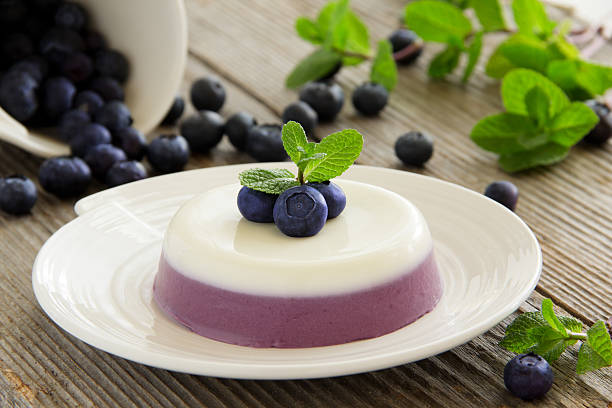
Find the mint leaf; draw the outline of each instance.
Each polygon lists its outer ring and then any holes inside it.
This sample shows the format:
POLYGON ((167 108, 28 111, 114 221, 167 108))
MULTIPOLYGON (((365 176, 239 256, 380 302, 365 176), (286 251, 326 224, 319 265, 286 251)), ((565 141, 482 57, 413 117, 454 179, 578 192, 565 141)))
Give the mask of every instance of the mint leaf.
POLYGON ((583 343, 579 351, 576 369, 578 374, 584 374, 585 372, 595 370, 604 367, 612 365, 612 343, 604 321, 597 321, 587 332, 587 341, 583 343))
POLYGON ((433 78, 442 78, 454 70, 458 64, 459 59, 461 52, 459 48, 453 45, 448 45, 446 48, 435 56, 430 63, 428 70, 428 74, 433 78))
POLYGON ((484 31, 491 31, 504 30, 506 27, 504 20, 501 6, 498 0, 470 0, 469 5, 473 8, 480 23, 484 31))
POLYGON ((518 67, 532 69, 541 73, 545 73, 549 62, 555 57, 549 50, 545 42, 533 37, 529 37, 521 34, 515 34, 499 45, 499 51, 514 67, 518 67))
MULTIPOLYGON (((361 19, 352 11, 348 10, 345 17, 345 21, 347 33, 347 38, 344 50, 346 51, 368 55, 370 52, 370 41, 368 29, 361 19)), ((348 57, 349 59, 345 65, 351 65, 351 58, 359 62, 365 60, 361 58, 348 57)))
POLYGON ((561 333, 555 329, 549 326, 537 330, 537 343, 528 350, 539 355, 549 362, 557 360, 560 356, 568 347, 577 343, 577 340, 573 339, 567 339, 567 335, 561 333))
POLYGON ((472 30, 472 26, 469 20, 458 7, 450 4, 432 0, 421 0, 410 3, 405 10, 405 22, 408 27, 415 32, 425 41, 448 43, 453 42, 456 44, 464 39, 472 30))
MULTIPOLYGON (((467 50, 468 58, 468 62, 465 68, 462 80, 464 83, 468 80, 474 69, 478 61, 481 52, 483 32, 479 30, 475 35, 467 50)), ((498 0, 493 0, 496 2, 498 0)))
POLYGON ((386 88, 391 93, 397 82, 397 69, 395 61, 393 57, 392 46, 388 40, 381 40, 378 44, 378 50, 372 65, 370 77, 371 81, 379 84, 386 88))
POLYGON ((533 35, 545 38, 551 34, 554 29, 556 24, 548 19, 544 7, 540 1, 536 0, 514 0, 512 3, 512 7, 514 18, 520 32, 529 35, 533 35))
POLYGON ((594 96, 604 94, 608 89, 612 87, 612 68, 579 60, 557 60, 550 63, 547 68, 547 76, 571 96, 575 100, 582 100, 591 98, 594 96))
POLYGON ((477 145, 486 150, 500 154, 504 154, 517 153, 525 150, 525 146, 518 141, 523 140, 531 137, 537 133, 537 129, 529 118, 525 116, 508 113, 503 113, 486 117, 480 120, 472 130, 470 137, 477 145))
POLYGON ((334 133, 326 137, 319 143, 315 146, 314 153, 324 153, 327 155, 321 159, 309 161, 303 172, 304 179, 313 182, 320 182, 329 180, 340 175, 350 167, 359 155, 363 146, 363 138, 361 134, 353 129, 346 129, 342 131, 334 133))
POLYGON ((296 179, 295 175, 288 170, 284 169, 262 169, 257 168, 253 169, 249 169, 239 173, 240 184, 249 188, 271 194, 280 194, 287 189, 299 185, 299 183, 296 179))
POLYGON ((561 322, 557 317, 554 312, 553 308, 553 304, 551 300, 547 298, 542 300, 541 312, 544 318, 553 329, 564 337, 568 337, 565 326, 561 322))
POLYGON ((582 332, 582 322, 574 318, 566 316, 558 316, 559 319, 563 325, 566 329, 572 332, 578 333, 582 332))
MULTIPOLYGON (((323 33, 324 42, 323 43, 324 47, 329 48, 333 46, 343 49, 346 42, 347 34, 347 30, 343 21, 348 9, 349 0, 339 0, 330 4, 329 14, 325 14, 324 17, 329 19, 324 24, 326 28, 320 32, 323 33)), ((323 24, 323 22, 320 26, 320 30, 323 24)), ((326 10, 327 7, 323 9, 326 10)))
POLYGON ((499 159, 500 168, 508 172, 514 172, 542 165, 548 165, 553 164, 562 160, 569 154, 569 148, 560 145, 556 143, 547 143, 530 150, 508 154, 502 154, 499 159))
POLYGON ((294 121, 290 121, 282 126, 282 137, 283 147, 293 162, 297 164, 303 156, 310 156, 306 152, 308 144, 305 132, 300 124, 294 121))
POLYGON ((598 123, 599 119, 595 113, 586 105, 580 102, 574 102, 569 105, 554 118, 550 124, 550 140, 569 148, 577 143, 598 123))
POLYGON ((315 80, 323 76, 332 70, 341 60, 340 56, 334 52, 320 47, 301 61, 298 64, 288 76, 286 79, 285 85, 289 88, 296 88, 312 80, 315 80))
POLYGON ((503 54, 502 43, 496 49, 490 57, 485 67, 485 73, 489 76, 493 78, 501 78, 508 72, 516 67, 513 63, 508 60, 503 54))
POLYGON ((525 101, 526 94, 535 86, 539 86, 547 95, 550 103, 549 110, 549 117, 554 117, 561 111, 567 107, 570 103, 568 98, 560 88, 541 74, 531 70, 519 68, 512 71, 505 76, 502 85, 501 93, 503 101, 507 111, 521 115, 528 115, 527 107, 525 101))
POLYGON ((558 33, 549 40, 548 48, 554 59, 574 59, 579 57, 580 52, 576 46, 568 42, 565 36, 560 33, 558 33))
POLYGON ((310 42, 314 44, 321 44, 323 41, 317 26, 314 21, 308 18, 304 17, 300 17, 296 20, 295 27, 296 31, 299 36, 305 40, 310 42))
POLYGON ((534 86, 525 96, 525 102, 530 119, 531 117, 538 125, 543 126, 549 121, 549 102, 547 94, 538 86, 534 86))
POLYGON ((542 328, 550 327, 540 312, 527 312, 520 315, 511 323, 507 326, 504 337, 499 344, 509 351, 517 353, 523 353, 536 344, 542 334, 542 328))
POLYGON ((296 164, 301 171, 304 171, 309 162, 314 161, 321 160, 325 158, 326 157, 326 153, 312 153, 314 154, 310 155, 304 157, 299 160, 296 164))

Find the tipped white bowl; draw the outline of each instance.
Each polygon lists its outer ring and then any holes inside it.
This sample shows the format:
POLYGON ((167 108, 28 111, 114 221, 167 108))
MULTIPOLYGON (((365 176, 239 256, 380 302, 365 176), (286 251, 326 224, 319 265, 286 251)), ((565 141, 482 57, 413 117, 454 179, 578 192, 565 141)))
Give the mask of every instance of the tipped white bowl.
MULTIPOLYGON (((131 110, 134 121, 133 126, 146 134, 159 124, 167 112, 178 89, 183 76, 187 53, 187 22, 183 0, 76 0, 88 9, 93 26, 104 35, 110 46, 124 53, 130 63, 130 75, 124 87, 126 96, 126 103, 131 110)), ((48 157, 69 154, 69 149, 66 144, 43 133, 27 129, 0 108, 0 139, 41 157, 48 157)))

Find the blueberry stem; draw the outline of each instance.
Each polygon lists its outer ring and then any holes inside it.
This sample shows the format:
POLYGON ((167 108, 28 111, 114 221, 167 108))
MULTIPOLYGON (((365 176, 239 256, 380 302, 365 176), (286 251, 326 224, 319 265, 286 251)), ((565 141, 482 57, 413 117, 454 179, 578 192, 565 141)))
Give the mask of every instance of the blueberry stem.
POLYGON ((298 168, 298 174, 297 178, 298 182, 302 185, 305 184, 304 176, 303 171, 301 168, 298 168))

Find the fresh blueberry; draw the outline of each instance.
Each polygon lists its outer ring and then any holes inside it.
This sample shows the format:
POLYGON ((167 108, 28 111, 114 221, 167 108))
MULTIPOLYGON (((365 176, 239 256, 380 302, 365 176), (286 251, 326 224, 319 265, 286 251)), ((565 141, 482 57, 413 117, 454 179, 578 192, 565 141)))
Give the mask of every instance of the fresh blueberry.
POLYGON ((232 145, 238 150, 242 151, 246 148, 248 133, 253 126, 257 125, 257 121, 253 116, 246 112, 238 112, 230 117, 225 124, 224 130, 232 145))
POLYGON ((128 61, 123 54, 115 50, 109 49, 103 49, 96 54, 95 59, 95 70, 102 76, 106 76, 111 77, 122 83, 126 80, 129 74, 129 65, 128 61))
POLYGON ((317 183, 308 183, 307 185, 318 190, 323 196, 326 202, 328 209, 328 220, 336 217, 343 211, 346 206, 346 196, 343 190, 336 184, 329 181, 317 183))
POLYGON ((91 172, 88 166, 82 159, 75 157, 55 157, 44 161, 39 169, 39 181, 44 190, 60 197, 66 197, 77 196, 83 193, 87 188, 91 180, 91 172))
POLYGON ((10 214, 17 215, 26 214, 30 212, 37 199, 37 191, 33 182, 29 179, 21 175, 13 175, 0 180, 0 209, 10 214))
POLYGON ((395 60, 399 63, 405 65, 412 63, 421 55, 423 47, 423 42, 413 31, 406 29, 398 29, 389 37, 394 55, 395 60))
POLYGON ((272 124, 262 124, 264 125, 253 126, 249 131, 245 151, 258 161, 266 162, 273 161, 282 161, 287 158, 287 154, 283 146, 281 132, 282 129, 280 125, 272 124))
POLYGON ((330 121, 334 119, 341 110, 344 102, 344 93, 341 87, 335 83, 317 82, 312 82, 307 84, 300 90, 299 99, 305 102, 309 105, 316 111, 319 120, 324 121, 330 121))
POLYGON ((177 95, 173 100, 172 104, 162 122, 163 125, 174 125, 184 112, 185 105, 183 97, 177 95))
POLYGON ((224 122, 222 117, 217 113, 213 111, 200 111, 182 121, 180 128, 180 133, 188 142, 191 149, 197 152, 206 152, 218 144, 222 137, 224 129, 224 122))
POLYGON ((149 144, 147 152, 147 157, 153 168, 163 173, 168 173, 181 171, 188 162, 190 152, 188 143, 185 138, 179 135, 172 134, 170 135, 162 135, 155 139, 149 144))
POLYGON ((541 357, 533 353, 518 355, 509 361, 504 368, 504 382, 507 389, 516 396, 524 400, 530 400, 541 397, 546 394, 551 387, 553 382, 553 373, 551 368, 547 361, 541 357))
POLYGON ((22 33, 14 33, 5 37, 0 44, 0 54, 2 57, 4 63, 13 63, 23 59, 34 52, 34 47, 29 37, 22 33))
POLYGON ((126 154, 129 160, 141 160, 145 155, 147 148, 147 142, 142 132, 132 127, 127 127, 115 132, 114 136, 116 137, 115 144, 119 146, 126 154))
POLYGON ((411 131, 399 137, 395 144, 395 152, 397 156, 404 164, 412 166, 421 166, 429 160, 433 154, 433 139, 427 134, 416 131, 411 131))
POLYGON ((104 126, 113 133, 123 128, 129 127, 133 121, 131 114, 127 106, 123 102, 117 101, 110 101, 100 108, 94 113, 94 121, 104 126))
POLYGON ((78 93, 75 97, 73 107, 91 114, 95 113, 98 109, 104 105, 104 101, 100 95, 93 91, 87 90, 78 93))
POLYGON ((352 97, 352 101, 355 108, 362 114, 368 116, 373 116, 378 114, 386 105, 388 101, 389 93, 382 85, 370 82, 361 85, 354 90, 352 97))
POLYGON ((591 108, 598 117, 599 121, 595 126, 582 140, 587 143, 595 145, 603 145, 612 135, 612 116, 610 113, 610 108, 606 105, 595 100, 588 100, 584 102, 591 108))
POLYGON ((0 106, 8 113, 18 121, 23 122, 33 117, 38 107, 38 102, 36 92, 38 86, 36 80, 31 76, 25 72, 11 71, 0 78, 0 106))
POLYGON ((63 114, 60 120, 59 125, 59 133, 62 139, 63 140, 69 142, 80 129, 91 122, 91 118, 89 114, 83 110, 77 109, 73 109, 63 114))
POLYGON ((326 81, 331 79, 335 77, 335 75, 339 72, 342 67, 342 63, 340 62, 339 62, 329 71, 325 74, 316 80, 319 81, 326 81))
POLYGON ((192 84, 190 92, 191 101, 194 107, 198 110, 207 110, 218 111, 224 104, 226 96, 225 90, 221 83, 216 78, 210 77, 205 77, 197 80, 192 84))
POLYGON ((62 62, 70 55, 76 52, 84 51, 84 44, 79 34, 72 30, 56 27, 50 30, 43 35, 40 41, 39 46, 40 53, 52 64, 56 66, 61 66, 62 62))
POLYGON ((72 107, 73 99, 76 93, 76 88, 70 80, 64 77, 54 77, 46 80, 43 87, 44 92, 42 106, 46 115, 50 118, 57 118, 72 107))
POLYGON ((55 14, 55 22, 57 26, 78 31, 82 29, 87 22, 87 15, 85 9, 79 4, 71 2, 65 2, 59 6, 55 14))
POLYGON ((89 149, 96 145, 105 144, 110 144, 112 139, 109 131, 102 125, 95 123, 89 123, 79 129, 70 140, 70 145, 73 156, 84 157, 89 149))
POLYGON ((28 74, 34 78, 39 85, 47 74, 48 70, 48 65, 45 60, 38 56, 31 56, 27 58, 18 62, 11 67, 9 72, 24 72, 28 74))
POLYGON ((295 121, 299 123, 307 134, 312 134, 318 123, 318 116, 315 110, 308 104, 302 101, 297 101, 288 105, 284 110, 282 114, 282 119, 283 123, 287 123, 289 121, 295 121))
POLYGON ((83 34, 83 38, 85 49, 89 52, 93 52, 98 51, 104 48, 106 48, 107 44, 105 39, 103 35, 96 31, 92 30, 88 30, 83 34))
POLYGON ((68 78, 75 83, 79 83, 84 81, 90 77, 93 71, 93 65, 91 60, 85 53, 76 53, 69 56, 62 64, 62 73, 68 78))
POLYGON ((143 179, 147 177, 147 173, 145 168, 139 161, 126 161, 115 163, 108 171, 106 177, 106 184, 112 187, 143 179))
POLYGON ((243 186, 239 192, 237 199, 238 209, 244 218, 250 221, 262 223, 269 223, 274 222, 273 212, 275 203, 279 195, 265 193, 243 186))
POLYGON ((126 154, 120 149, 114 146, 107 144, 100 144, 90 148, 84 158, 85 161, 89 166, 94 177, 100 180, 104 180, 107 172, 115 163, 127 160, 126 154))
POLYGON ((508 181, 497 181, 490 184, 486 187, 484 195, 494 200, 503 205, 512 211, 514 211, 518 200, 519 192, 517 187, 512 183, 508 181))
POLYGON ((285 234, 292 237, 308 237, 316 234, 324 227, 328 214, 328 207, 322 194, 314 188, 304 185, 288 188, 278 198, 274 206, 273 215, 274 221, 279 230, 285 234))
POLYGON ((90 89, 95 92, 99 94, 105 101, 112 101, 114 100, 123 101, 125 97, 123 89, 118 81, 110 77, 96 77, 91 81, 90 85, 90 89))

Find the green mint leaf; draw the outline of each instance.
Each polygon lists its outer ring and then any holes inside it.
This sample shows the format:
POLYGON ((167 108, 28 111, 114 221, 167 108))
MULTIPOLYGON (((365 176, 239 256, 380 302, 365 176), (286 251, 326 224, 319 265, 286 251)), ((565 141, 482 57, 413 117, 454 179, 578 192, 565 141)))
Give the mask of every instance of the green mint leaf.
POLYGON ((312 43, 317 45, 322 43, 323 39, 315 22, 310 19, 306 17, 300 17, 296 20, 295 27, 296 31, 299 36, 305 40, 312 43))
POLYGON ((449 43, 453 41, 462 43, 464 38, 472 31, 472 26, 469 19, 465 16, 459 8, 451 4, 433 0, 421 0, 410 3, 405 10, 405 22, 408 27, 415 32, 425 41, 449 43))
POLYGON ((312 161, 316 161, 321 160, 325 158, 327 154, 325 153, 314 153, 314 154, 304 157, 297 162, 296 164, 300 170, 304 171, 308 163, 312 161))
POLYGON ((499 159, 500 167, 507 172, 515 172, 542 165, 548 165, 556 163, 563 160, 569 154, 569 148, 560 145, 556 143, 547 143, 538 147, 525 151, 507 154, 502 154, 499 159))
POLYGON ((577 340, 571 339, 567 339, 567 335, 565 333, 561 333, 555 329, 549 326, 537 329, 537 343, 528 350, 541 356, 549 362, 557 360, 560 356, 568 347, 577 343, 577 340))
POLYGON ((321 159, 309 161, 303 172, 305 181, 320 182, 329 180, 340 175, 350 167, 359 155, 363 146, 363 138, 361 134, 353 129, 345 129, 345 130, 331 134, 325 138, 315 146, 315 153, 324 153, 327 155, 321 159))
POLYGON ((528 115, 527 107, 525 101, 526 94, 535 86, 539 86, 547 95, 550 103, 549 110, 549 117, 554 117, 570 104, 568 97, 558 86, 539 73, 531 70, 519 68, 512 71, 505 76, 502 82, 501 92, 504 105, 508 112, 523 115, 528 115))
POLYGON ((334 52, 320 47, 301 61, 298 64, 288 76, 286 79, 285 85, 289 88, 296 88, 310 81, 315 80, 323 76, 334 68, 341 60, 340 56, 334 52))
POLYGON ((538 125, 543 126, 549 121, 549 102, 547 94, 538 86, 534 86, 525 96, 525 102, 529 117, 533 119, 538 125))
POLYGON ((541 332, 542 328, 550 327, 540 312, 527 312, 520 315, 512 322, 507 326, 504 337, 499 344, 509 351, 517 353, 523 353, 536 344, 542 334, 541 332))
POLYGON ((582 100, 591 98, 595 96, 604 94, 608 89, 612 87, 612 68, 579 60, 557 60, 550 63, 547 68, 547 75, 551 80, 557 84, 575 100, 582 100))
POLYGON ((501 78, 508 72, 517 67, 503 55, 502 43, 498 46, 490 57, 485 67, 485 73, 489 76, 493 78, 501 78))
MULTIPOLYGON (((347 32, 347 39, 344 50, 347 51, 367 55, 371 52, 369 33, 367 27, 359 17, 355 13, 350 10, 348 10, 345 17, 345 21, 347 32)), ((361 59, 362 62, 365 59, 361 59)))
POLYGON ((531 69, 542 73, 546 73, 548 63, 554 58, 553 54, 549 51, 547 44, 543 41, 537 38, 519 34, 515 34, 499 45, 500 53, 515 67, 531 69))
POLYGON ((306 152, 308 144, 305 132, 300 124, 294 121, 290 121, 283 125, 282 132, 282 137, 283 147, 293 162, 297 164, 304 156, 309 156, 306 152))
POLYGON ((372 64, 370 78, 371 81, 381 85, 387 89, 387 91, 391 92, 397 83, 397 69, 395 61, 393 57, 392 46, 388 40, 381 40, 378 44, 378 50, 375 58, 372 64))
POLYGON ((604 321, 597 321, 587 332, 587 341, 582 344, 578 354, 578 359, 576 368, 577 374, 583 374, 587 372, 612 365, 612 343, 604 321))
POLYGON ((572 332, 578 333, 582 332, 582 322, 572 317, 564 316, 558 316, 558 318, 566 329, 572 332))
POLYGON ((554 59, 576 59, 579 57, 580 53, 579 49, 574 45, 568 42, 564 34, 558 33, 549 40, 548 49, 552 55, 554 59))
POLYGON ((499 0, 470 0, 469 5, 473 8, 480 23, 484 31, 488 32, 507 29, 506 28, 505 22, 503 17, 502 8, 499 0))
POLYGON ((598 117, 588 106, 581 102, 574 102, 561 111, 552 121, 549 126, 550 140, 563 146, 568 148, 579 142, 599 121, 598 117))
POLYGON ((553 329, 564 337, 568 337, 568 335, 565 327, 555 314, 553 308, 553 303, 550 299, 546 298, 542 300, 541 312, 544 318, 553 329))
POLYGON ((349 0, 339 0, 329 4, 322 11, 317 22, 322 33, 324 40, 323 44, 325 48, 337 47, 343 49, 346 42, 347 34, 346 26, 344 23, 344 18, 347 12, 349 0))
POLYGON ((288 188, 299 185, 299 183, 296 179, 295 175, 288 170, 284 169, 262 169, 256 168, 243 171, 239 175, 240 184, 249 188, 271 194, 280 194, 288 188))
POLYGON ((486 150, 500 154, 508 154, 521 152, 527 149, 520 141, 533 137, 537 133, 537 129, 529 118, 525 116, 507 113, 502 113, 482 118, 475 126, 472 130, 470 137, 477 145, 486 150))
POLYGON ((428 70, 428 75, 433 78, 442 78, 451 72, 457 67, 461 53, 461 50, 457 47, 453 45, 448 45, 445 49, 436 55, 431 61, 428 70))
MULTIPOLYGON (((483 32, 479 30, 475 35, 467 50, 468 58, 468 62, 465 68, 462 80, 464 83, 467 82, 475 67, 479 59, 482 47, 482 42, 483 32)), ((493 0, 496 2, 498 0, 493 0)))
POLYGON ((537 0, 514 0, 512 3, 512 7, 514 18, 520 32, 525 34, 538 36, 544 38, 548 37, 553 31, 556 24, 548 19, 545 9, 541 2, 537 0))

